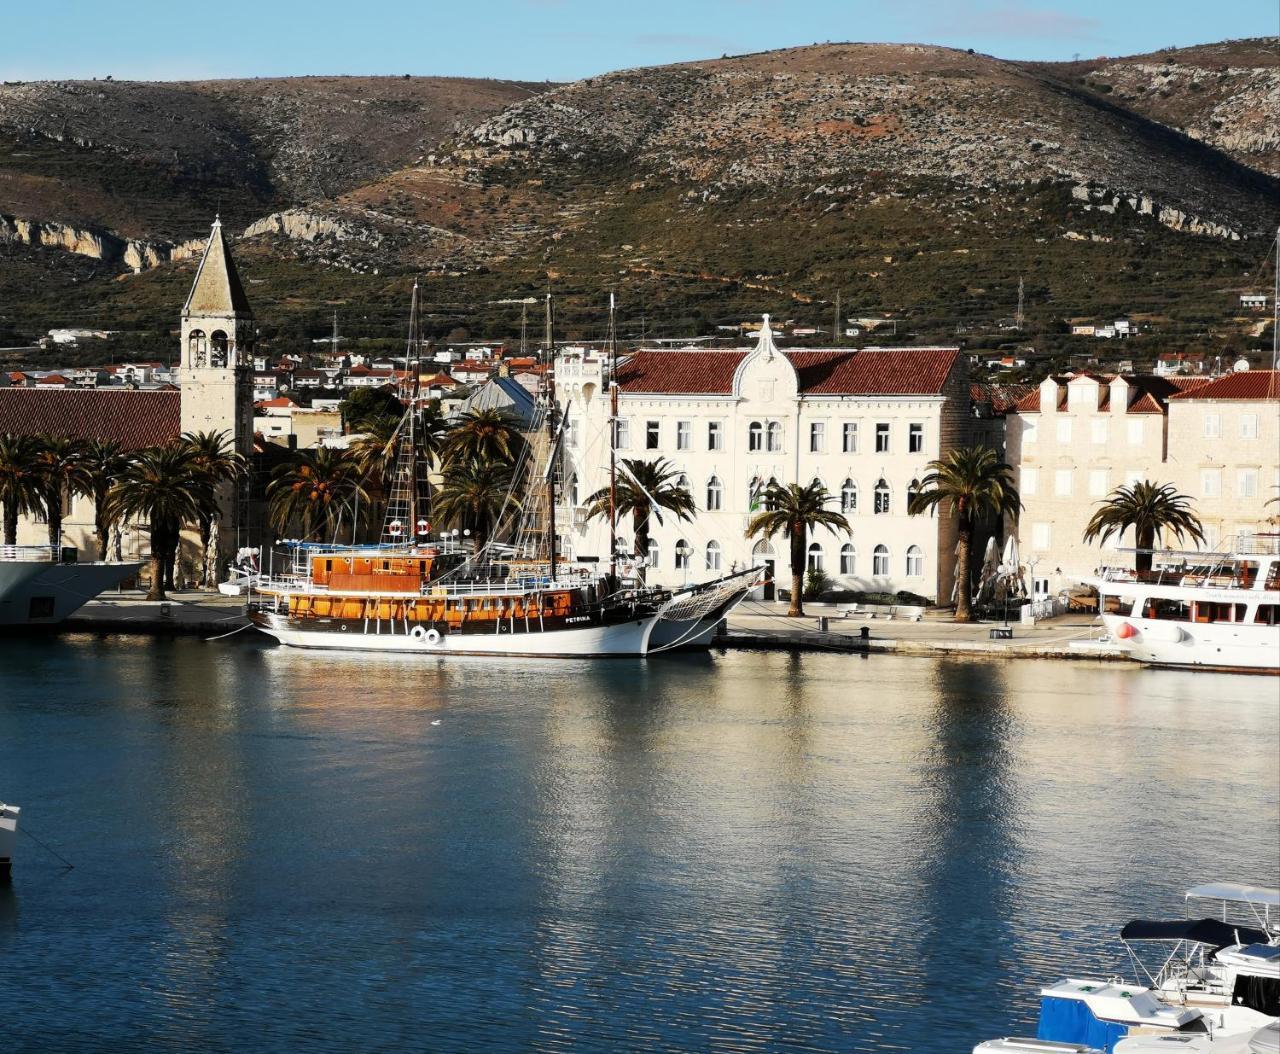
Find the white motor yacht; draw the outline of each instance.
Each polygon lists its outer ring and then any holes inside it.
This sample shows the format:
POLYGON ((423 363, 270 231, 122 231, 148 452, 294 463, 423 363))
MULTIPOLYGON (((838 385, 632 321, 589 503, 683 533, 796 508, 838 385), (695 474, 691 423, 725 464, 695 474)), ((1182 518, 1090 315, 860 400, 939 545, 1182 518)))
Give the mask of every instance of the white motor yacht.
POLYGON ((1259 1029, 1246 1033, 1224 1036, 1211 1033, 1196 1037, 1168 1035, 1158 1036, 1137 1036, 1119 1041, 1114 1048, 1114 1054, 1205 1054, 1280 1054, 1280 1022, 1273 1021, 1259 1029))
POLYGON ((1006 1052, 1006 1054, 1104 1054, 1098 1048, 1072 1043, 1063 1043, 1032 1038, 1016 1038, 1006 1037, 985 1041, 974 1047, 973 1054, 984 1054, 984 1052, 1006 1052))
POLYGON ((137 573, 140 563, 79 562, 76 558, 76 550, 45 546, 0 546, 0 627, 33 627, 55 625, 73 613, 88 601, 137 573))
POLYGON ((12 861, 16 841, 18 820, 20 811, 19 807, 0 802, 0 883, 7 883, 11 877, 12 861))

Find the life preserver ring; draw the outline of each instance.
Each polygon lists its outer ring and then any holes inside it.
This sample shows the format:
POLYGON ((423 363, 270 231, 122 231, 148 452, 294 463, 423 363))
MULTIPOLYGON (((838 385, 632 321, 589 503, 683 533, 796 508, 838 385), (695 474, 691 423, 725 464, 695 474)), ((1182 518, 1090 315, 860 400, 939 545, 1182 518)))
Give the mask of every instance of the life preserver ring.
POLYGON ((425 637, 426 643, 431 646, 437 646, 441 641, 441 635, 438 630, 432 628, 426 632, 425 637))
POLYGON ((410 635, 417 641, 422 641, 426 639, 427 635, 427 630, 420 625, 413 628, 410 635))

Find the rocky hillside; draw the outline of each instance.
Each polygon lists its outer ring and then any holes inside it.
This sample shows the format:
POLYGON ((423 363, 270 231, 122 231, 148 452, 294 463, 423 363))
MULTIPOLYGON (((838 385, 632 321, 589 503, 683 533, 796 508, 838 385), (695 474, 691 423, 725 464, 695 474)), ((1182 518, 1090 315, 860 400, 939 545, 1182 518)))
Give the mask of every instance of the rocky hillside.
MULTIPOLYGON (((617 288, 650 325, 683 332, 765 309, 826 321, 836 291, 853 313, 893 314, 924 337, 995 329, 1012 311, 1019 277, 1025 279, 1028 316, 1046 328, 1082 311, 1216 320, 1264 248, 1257 241, 1280 217, 1280 191, 1273 177, 1110 92, 1089 86, 1095 72, 1026 66, 937 47, 840 44, 609 74, 560 87, 478 82, 318 79, 175 85, 20 85, 0 91, 0 210, 19 219, 106 224, 120 237, 182 239, 201 229, 218 201, 259 288, 250 295, 310 333, 337 303, 356 304, 370 333, 397 324, 408 274, 424 274, 441 333, 461 325, 486 333, 511 323, 485 302, 557 285, 567 325, 587 335, 605 288, 617 288)), ((165 319, 190 265, 177 262, 110 285, 97 302, 137 319, 165 319)), ((8 236, 9 244, 42 244, 41 269, 67 240, 51 230, 37 239, 8 236)), ((41 298, 18 294, 32 317, 59 294, 49 284, 41 298)), ((141 253, 125 247, 115 273, 141 253)))
POLYGON ((1229 41, 1118 59, 1101 58, 1072 63, 1040 64, 1031 68, 1079 85, 1118 104, 1211 145, 1239 161, 1280 177, 1280 37, 1229 41))

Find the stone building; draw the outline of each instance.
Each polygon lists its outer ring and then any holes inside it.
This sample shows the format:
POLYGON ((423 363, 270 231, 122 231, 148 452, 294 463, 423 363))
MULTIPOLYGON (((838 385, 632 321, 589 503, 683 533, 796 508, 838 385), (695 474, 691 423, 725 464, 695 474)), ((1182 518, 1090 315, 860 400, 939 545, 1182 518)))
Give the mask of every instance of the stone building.
MULTIPOLYGON (((947 602, 952 591, 956 524, 949 516, 907 516, 907 497, 926 473, 928 461, 971 439, 969 387, 957 348, 782 350, 776 347, 767 317, 755 347, 729 350, 641 349, 623 360, 616 371, 619 393, 618 458, 670 460, 693 495, 699 511, 693 522, 679 522, 669 515, 651 524, 650 581, 673 585, 702 580, 744 566, 770 566, 784 582, 789 572, 788 542, 778 535, 768 542, 745 537, 746 526, 767 484, 821 481, 853 526, 850 532, 817 531, 807 542, 809 567, 824 570, 838 588, 893 592, 905 590, 947 602)), ((559 356, 556 368, 557 393, 567 415, 568 480, 565 518, 576 553, 608 559, 608 523, 585 519, 586 496, 607 484, 609 399, 606 354, 570 348, 559 356)), ((633 527, 624 517, 618 530, 630 551, 633 527)))
POLYGON ((1266 520, 1264 488, 1275 485, 1280 445, 1280 404, 1275 393, 1275 373, 1261 371, 1218 379, 1082 374, 1044 379, 1036 391, 1020 401, 1007 421, 1008 456, 1017 471, 1023 510, 1018 529, 1021 552, 1042 592, 1053 592, 1093 574, 1101 565, 1132 563, 1132 555, 1118 551, 1135 544, 1130 531, 1101 545, 1082 541, 1085 527, 1099 504, 1118 487, 1142 480, 1171 484, 1194 500, 1194 510, 1205 524, 1208 550, 1230 542, 1239 531, 1256 531, 1266 520))

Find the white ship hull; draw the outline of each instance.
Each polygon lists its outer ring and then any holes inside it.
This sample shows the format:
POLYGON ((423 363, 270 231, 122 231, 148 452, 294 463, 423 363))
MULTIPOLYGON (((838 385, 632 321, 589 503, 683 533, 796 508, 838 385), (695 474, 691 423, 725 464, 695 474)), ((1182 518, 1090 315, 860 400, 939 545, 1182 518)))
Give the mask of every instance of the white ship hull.
POLYGON ((18 820, 20 809, 15 806, 0 803, 0 884, 9 881, 16 840, 18 820))
POLYGON ((1133 658, 1148 665, 1167 667, 1205 667, 1280 673, 1280 627, 1242 623, 1190 623, 1151 619, 1128 615, 1104 614, 1102 619, 1111 638, 1133 658), (1124 624, 1132 628, 1131 636, 1122 636, 1124 624))
POLYGON ((18 560, 0 562, 0 626, 44 626, 57 624, 80 608, 83 604, 137 572, 140 565, 136 563, 63 563, 18 560))
POLYGON ((285 645, 300 648, 405 653, 434 657, 481 656, 577 658, 645 656, 649 649, 649 637, 657 617, 653 616, 609 625, 526 633, 416 634, 362 632, 293 627, 281 616, 264 613, 254 620, 259 629, 285 645))

